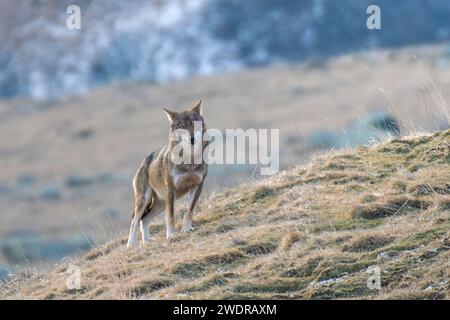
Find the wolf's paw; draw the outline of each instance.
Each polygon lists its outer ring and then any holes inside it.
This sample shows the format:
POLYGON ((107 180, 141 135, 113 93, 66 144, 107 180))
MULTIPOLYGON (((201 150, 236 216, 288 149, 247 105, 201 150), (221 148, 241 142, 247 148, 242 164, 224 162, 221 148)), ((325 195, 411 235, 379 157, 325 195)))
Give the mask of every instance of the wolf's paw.
POLYGON ((193 228, 191 224, 185 224, 187 225, 183 225, 181 229, 181 232, 184 233, 188 233, 194 230, 193 229, 193 228))
POLYGON ((168 230, 166 234, 166 238, 169 239, 169 240, 174 238, 176 234, 177 233, 173 230, 168 230))
POLYGON ((127 242, 127 248, 131 248, 136 246, 136 241, 134 240, 130 240, 130 238, 127 242))

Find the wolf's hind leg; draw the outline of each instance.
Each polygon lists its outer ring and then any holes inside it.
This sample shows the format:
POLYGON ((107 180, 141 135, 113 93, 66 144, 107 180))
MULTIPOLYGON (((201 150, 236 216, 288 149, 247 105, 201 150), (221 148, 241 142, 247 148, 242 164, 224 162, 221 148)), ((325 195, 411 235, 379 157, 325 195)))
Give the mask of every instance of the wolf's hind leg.
POLYGON ((139 221, 140 221, 145 210, 146 205, 148 200, 146 195, 144 194, 142 195, 136 196, 136 202, 134 211, 134 215, 131 221, 130 230, 128 239, 127 246, 128 247, 134 246, 136 242, 136 238, 137 234, 139 221))
POLYGON ((140 221, 140 227, 142 238, 142 240, 143 244, 151 238, 150 235, 149 229, 150 223, 153 219, 155 217, 161 213, 164 209, 164 204, 159 200, 155 200, 153 199, 148 205, 140 221))
POLYGON ((138 170, 133 180, 133 186, 135 197, 135 205, 130 227, 129 235, 127 245, 127 247, 132 247, 135 243, 138 229, 138 225, 141 219, 150 200, 150 187, 148 183, 147 171, 148 167, 145 162, 138 170))

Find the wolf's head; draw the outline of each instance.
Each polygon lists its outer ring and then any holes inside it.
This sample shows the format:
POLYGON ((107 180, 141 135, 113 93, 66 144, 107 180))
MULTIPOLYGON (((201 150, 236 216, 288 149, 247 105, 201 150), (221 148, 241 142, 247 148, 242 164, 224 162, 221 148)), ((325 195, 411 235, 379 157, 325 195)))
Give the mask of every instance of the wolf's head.
POLYGON ((198 142, 202 141, 203 134, 206 130, 204 120, 202 116, 202 100, 200 100, 187 110, 182 112, 176 112, 168 110, 164 108, 164 110, 168 118, 170 124, 169 135, 170 140, 180 141, 184 141, 185 143, 193 145, 198 142))

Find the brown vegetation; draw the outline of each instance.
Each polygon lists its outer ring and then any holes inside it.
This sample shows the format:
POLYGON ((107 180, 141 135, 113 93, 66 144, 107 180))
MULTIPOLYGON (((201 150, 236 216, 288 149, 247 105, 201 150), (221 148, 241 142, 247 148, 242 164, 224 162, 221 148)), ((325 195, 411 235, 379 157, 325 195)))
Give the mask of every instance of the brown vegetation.
POLYGON ((63 299, 122 299, 131 298, 180 299, 307 298, 322 299, 337 298, 450 299, 450 232, 449 188, 450 174, 450 130, 429 136, 409 137, 369 148, 365 147, 327 155, 313 161, 309 165, 285 171, 268 179, 227 190, 201 203, 194 224, 195 231, 189 235, 179 234, 171 241, 166 241, 161 225, 153 227, 154 240, 144 247, 127 250, 122 236, 80 258, 64 263, 46 273, 24 274, 1 286, 1 298, 63 299), (69 263, 78 265, 82 270, 81 290, 68 290, 65 285, 66 270, 69 263), (381 290, 372 290, 367 287, 367 268, 375 265, 381 268, 381 290))

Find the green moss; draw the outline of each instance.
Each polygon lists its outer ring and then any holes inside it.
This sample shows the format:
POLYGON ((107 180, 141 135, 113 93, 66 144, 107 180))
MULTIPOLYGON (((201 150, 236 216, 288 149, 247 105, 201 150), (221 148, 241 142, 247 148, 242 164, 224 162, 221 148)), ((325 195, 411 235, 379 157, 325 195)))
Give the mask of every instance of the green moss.
POLYGON ((346 219, 332 223, 320 225, 314 227, 313 232, 336 231, 340 231, 360 229, 372 229, 377 227, 383 224, 385 220, 380 218, 376 219, 368 219, 357 218, 353 219, 346 219))

